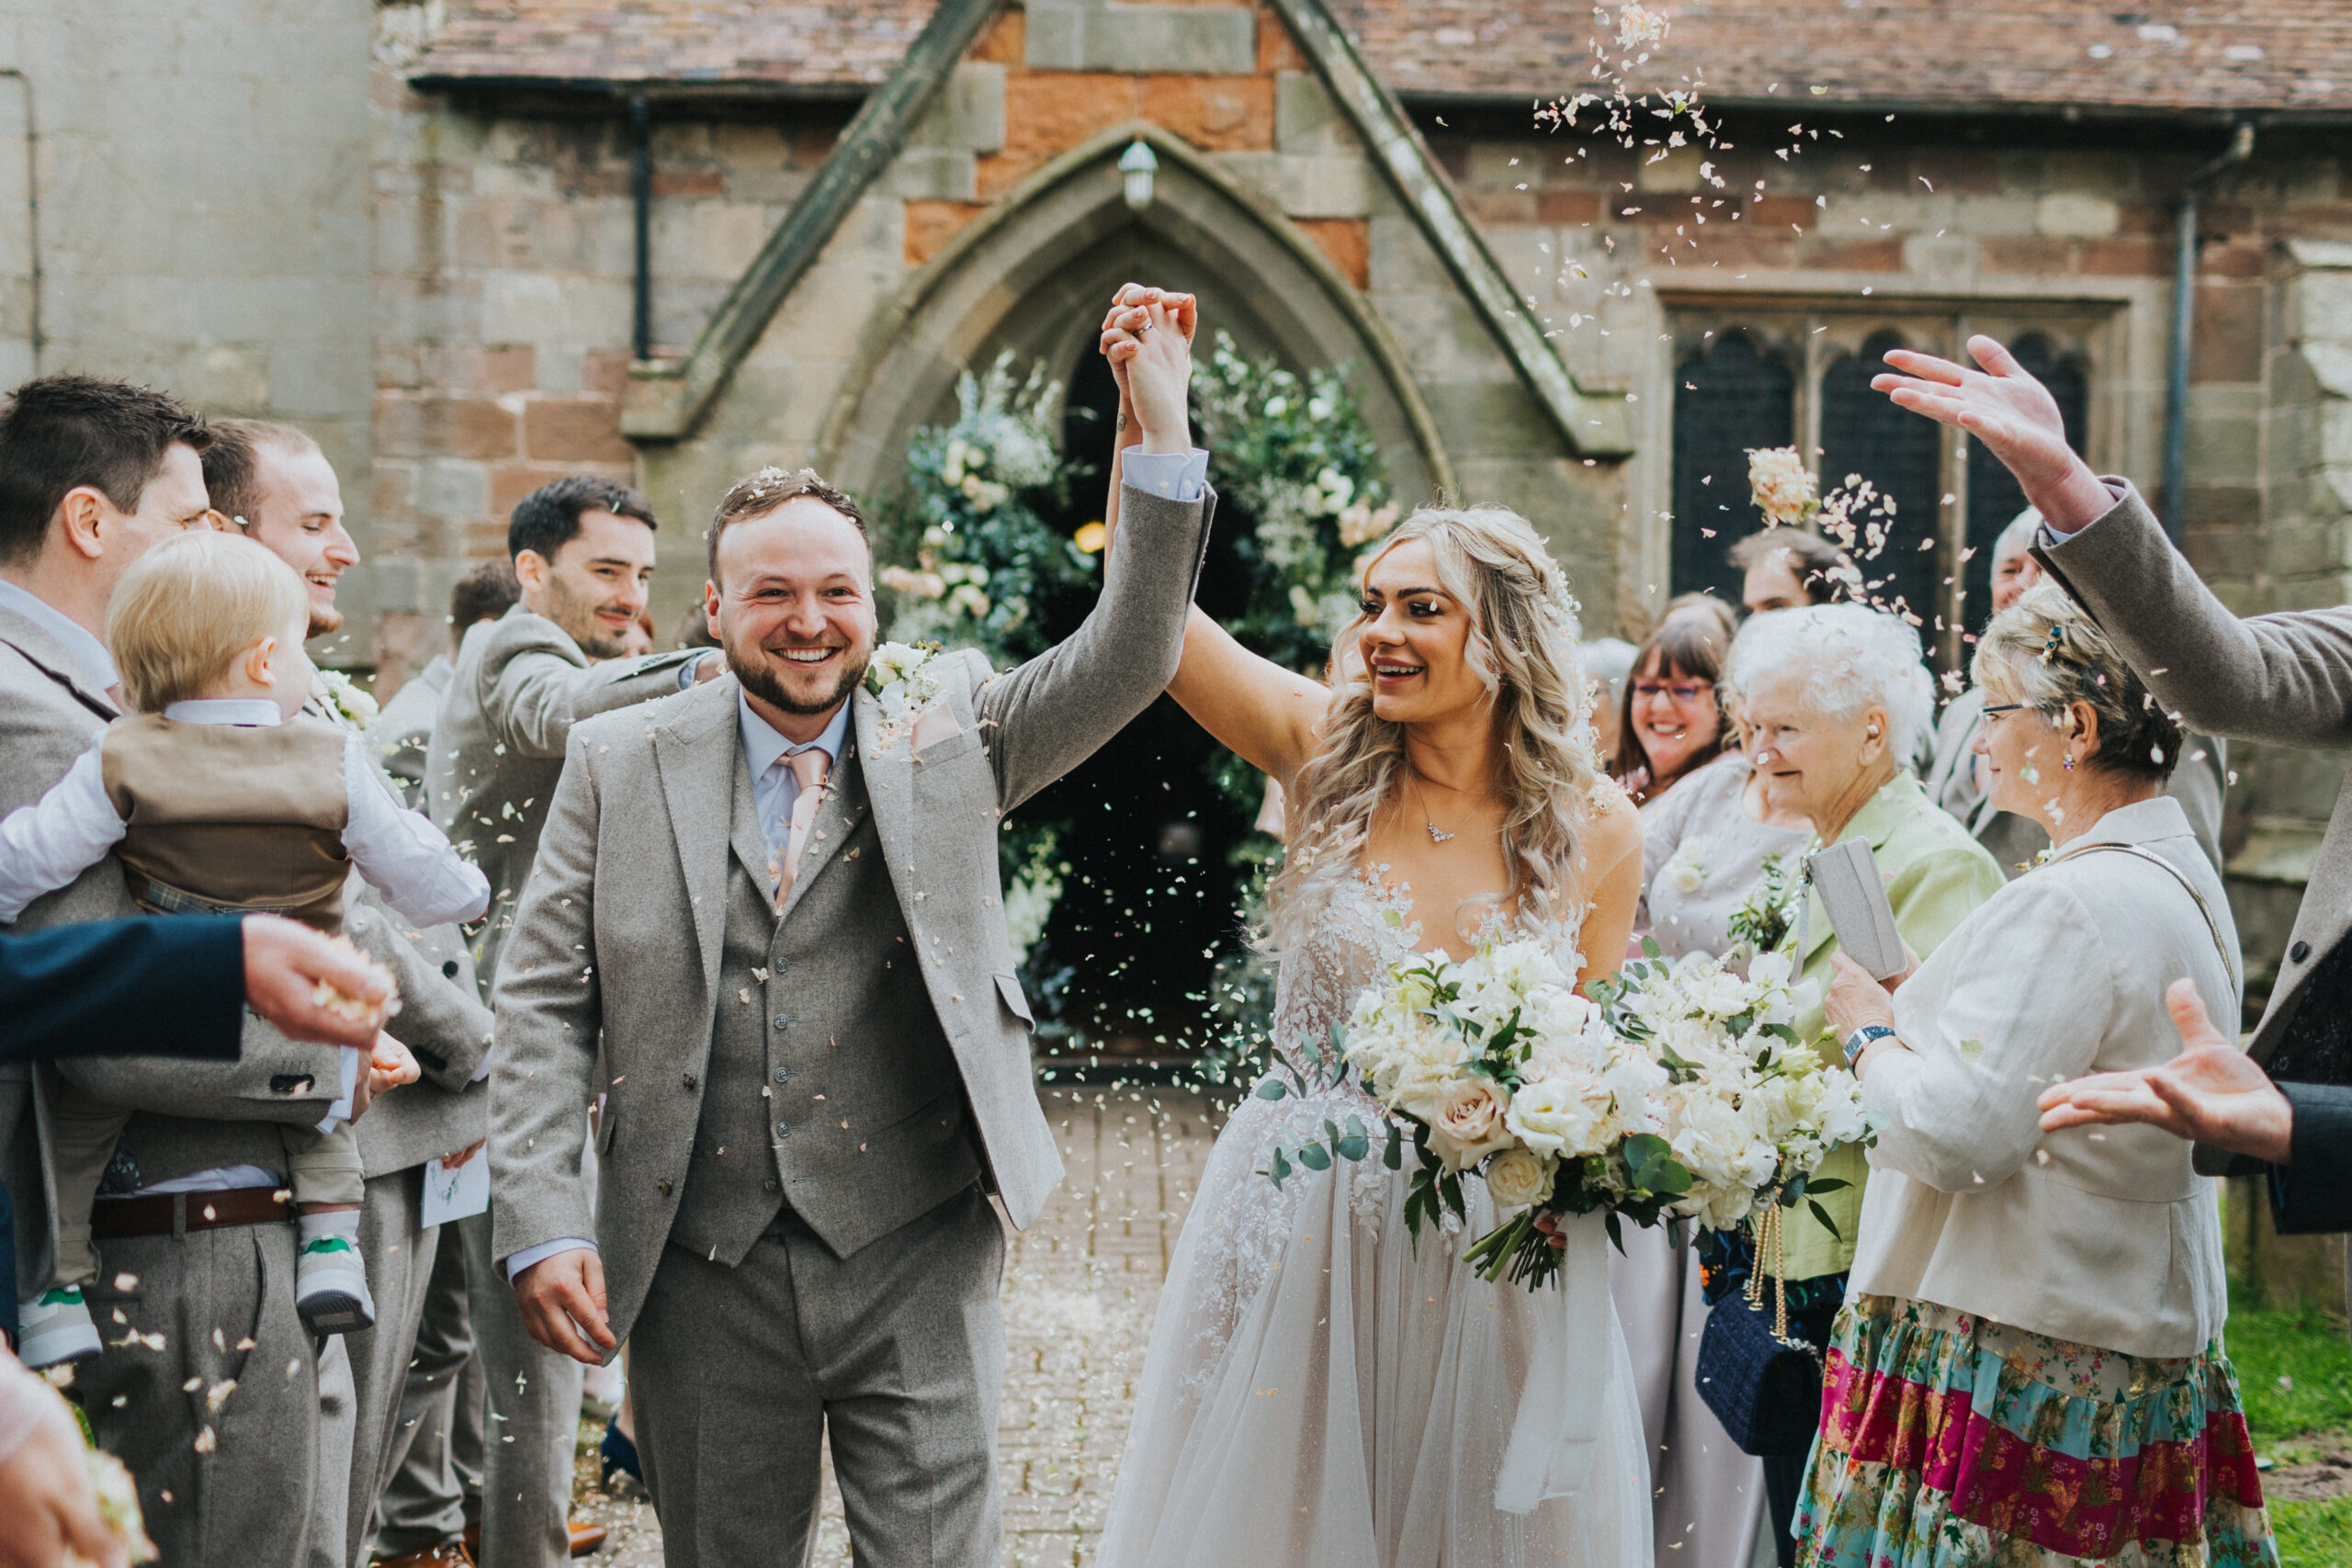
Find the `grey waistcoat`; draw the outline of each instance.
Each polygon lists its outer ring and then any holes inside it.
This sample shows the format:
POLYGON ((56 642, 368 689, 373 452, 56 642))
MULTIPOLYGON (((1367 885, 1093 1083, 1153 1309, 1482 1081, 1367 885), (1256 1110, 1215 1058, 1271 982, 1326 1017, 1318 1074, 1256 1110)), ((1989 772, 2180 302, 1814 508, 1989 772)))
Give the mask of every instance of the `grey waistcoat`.
POLYGON ((955 1060, 907 943, 908 933, 870 815, 854 746, 836 769, 787 908, 780 920, 767 892, 766 852, 745 768, 737 770, 718 998, 694 1144, 671 1239, 698 1254, 736 1266, 787 1201, 833 1251, 845 1258, 968 1186, 980 1175, 955 1060))

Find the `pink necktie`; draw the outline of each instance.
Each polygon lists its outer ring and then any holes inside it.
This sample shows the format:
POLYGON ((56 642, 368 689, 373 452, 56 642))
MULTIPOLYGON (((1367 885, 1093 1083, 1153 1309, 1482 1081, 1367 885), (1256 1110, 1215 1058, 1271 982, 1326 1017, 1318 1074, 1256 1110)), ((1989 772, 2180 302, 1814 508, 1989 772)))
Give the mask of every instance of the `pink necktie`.
POLYGON ((812 748, 788 756, 785 761, 798 783, 798 792, 790 813, 787 840, 779 866, 776 905, 780 911, 788 898, 825 791, 824 787, 831 759, 821 748, 812 748))

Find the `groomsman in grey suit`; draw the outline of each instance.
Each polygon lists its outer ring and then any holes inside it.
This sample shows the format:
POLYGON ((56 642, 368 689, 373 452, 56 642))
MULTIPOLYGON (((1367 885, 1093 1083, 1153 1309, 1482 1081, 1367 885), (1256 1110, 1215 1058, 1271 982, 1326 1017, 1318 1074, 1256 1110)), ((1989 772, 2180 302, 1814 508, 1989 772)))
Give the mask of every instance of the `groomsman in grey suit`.
POLYGON ((1024 1000, 1004 927, 996 845, 1001 816, 1084 759, 1157 696, 1173 672, 1214 503, 1185 424, 1189 299, 1126 310, 1115 324, 1141 343, 1129 378, 1144 446, 1127 457, 1120 526, 1097 608, 1069 641, 1001 676, 973 652, 876 661, 872 552, 856 504, 811 473, 766 470, 737 484, 717 508, 705 604, 732 674, 647 710, 578 726, 493 993, 502 1042, 492 1107, 495 1248, 514 1277, 526 1324, 545 1343, 591 1363, 630 1338, 639 1450, 675 1568, 800 1559, 815 1520, 820 1438, 828 1438, 860 1562, 992 1565, 1001 1544, 995 1439, 1005 1351, 998 1299, 1003 1235, 989 1190, 1016 1227, 1035 1219, 1062 1168, 1034 1082, 1024 1000), (601 1033, 611 1070, 594 1224, 572 1110, 590 1083, 601 1033))
MULTIPOLYGON (((487 1091, 476 1082, 492 1044, 492 1020, 479 995, 463 932, 454 925, 418 931, 408 927, 363 886, 351 901, 346 934, 386 958, 400 978, 404 1006, 390 1031, 414 1053, 424 1077, 374 1106, 356 1128, 367 1176, 358 1237, 378 1315, 374 1327, 344 1336, 322 1353, 322 1487, 310 1544, 313 1568, 340 1568, 362 1561, 370 1517, 383 1485, 438 1242, 439 1227, 424 1224, 424 1195, 429 1162, 478 1149, 487 1131, 487 1091)), ((213 442, 203 456, 207 488, 215 511, 236 520, 247 536, 284 559, 304 581, 311 603, 310 635, 331 635, 344 624, 336 601, 339 578, 361 558, 345 527, 338 476, 314 441, 296 426, 230 418, 212 423, 213 442)), ((304 712, 319 721, 350 728, 357 720, 317 693, 304 712)))
MULTIPOLYGON (((70 1062, 57 1069, 88 1095, 133 1110, 93 1217, 105 1267, 86 1300, 107 1348, 76 1369, 75 1389, 101 1445, 121 1456, 138 1479, 148 1529, 170 1563, 295 1563, 304 1557, 314 1494, 341 1479, 321 1477, 314 1342, 294 1310, 295 1224, 285 1194, 280 1125, 315 1126, 337 1095, 336 1075, 318 1053, 249 1020, 240 1060, 202 1063, 140 1057, 70 1062)), ((209 522, 200 455, 212 437, 200 420, 166 395, 96 378, 62 375, 24 383, 0 414, 0 812, 37 800, 120 714, 119 682, 100 633, 122 571, 155 542, 209 522)), ((20 1280, 46 1280, 50 1237, 39 1222, 54 1209, 35 1132, 45 1072, 0 1068, 0 1167, 17 1207, 20 1280)), ((137 913, 119 867, 108 861, 28 908, 19 930, 137 913)), ((168 1006, 158 1004, 157 1028, 172 1027, 168 1006)))
MULTIPOLYGON (((434 728, 426 762, 427 811, 491 880, 493 903, 475 946, 485 995, 494 978, 575 724, 693 684, 701 660, 715 676, 724 664, 706 649, 621 660, 625 638, 642 608, 655 561, 655 516, 642 495, 613 479, 578 475, 541 487, 515 505, 507 539, 521 597, 506 615, 467 630, 434 728)), ((569 1558, 572 1455, 581 1396, 581 1367, 531 1341, 491 1257, 491 1222, 487 1213, 459 1221, 471 1331, 488 1394, 479 1559, 485 1568, 553 1568, 569 1558)), ((584 1085, 547 1112, 568 1122, 575 1146, 585 1145, 588 1089, 584 1085)), ((406 1495, 387 1507, 412 1519, 447 1517, 406 1495)))
POLYGON ((675 693, 693 681, 697 661, 707 660, 713 674, 722 666, 705 650, 684 650, 623 661, 625 639, 643 607, 655 562, 655 517, 644 497, 616 480, 577 475, 540 488, 519 501, 510 517, 508 543, 520 598, 503 616, 467 630, 434 728, 426 763, 427 812, 491 881, 493 904, 477 947, 484 987, 492 983, 523 885, 529 874, 572 725, 592 716, 675 693))
POLYGON ((448 653, 438 653, 401 685, 383 708, 368 734, 385 770, 400 785, 412 808, 425 809, 424 784, 430 739, 454 674, 454 656, 466 632, 475 625, 503 616, 517 600, 519 590, 509 561, 498 559, 479 564, 453 587, 450 597, 448 653))

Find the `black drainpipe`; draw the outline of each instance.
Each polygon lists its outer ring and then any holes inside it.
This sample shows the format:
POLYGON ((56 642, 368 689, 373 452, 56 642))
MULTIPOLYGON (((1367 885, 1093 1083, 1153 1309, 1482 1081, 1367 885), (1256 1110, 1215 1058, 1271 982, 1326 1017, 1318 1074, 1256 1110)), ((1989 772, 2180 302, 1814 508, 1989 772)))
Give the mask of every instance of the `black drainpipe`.
POLYGON ((642 362, 652 357, 652 338, 650 258, 650 220, 652 186, 650 118, 647 98, 640 93, 629 100, 629 119, 633 134, 632 188, 634 206, 633 353, 636 359, 642 362))
POLYGON ((2168 395, 2163 458, 2163 515, 2167 532, 2177 544, 2183 530, 2190 342, 2193 325, 2199 208, 2202 195, 2222 177, 2245 164, 2254 149, 2255 125, 2243 121, 2235 127, 2230 148, 2189 175, 2177 214, 2175 286, 2171 328, 2168 395))

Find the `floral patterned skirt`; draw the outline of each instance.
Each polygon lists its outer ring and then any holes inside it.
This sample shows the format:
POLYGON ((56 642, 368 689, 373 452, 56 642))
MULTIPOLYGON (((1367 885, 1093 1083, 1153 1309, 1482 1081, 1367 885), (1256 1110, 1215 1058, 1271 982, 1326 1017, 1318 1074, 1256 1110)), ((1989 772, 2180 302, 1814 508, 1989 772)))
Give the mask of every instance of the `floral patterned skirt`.
POLYGON ((2047 1337, 1932 1303, 1860 1295, 1841 1313, 1825 1366, 1822 1426, 1793 1526, 1801 1568, 2034 1568, 2080 1561, 2168 1568, 2278 1564, 2234 1374, 2217 1343, 2190 1358, 2146 1359, 2047 1337))

